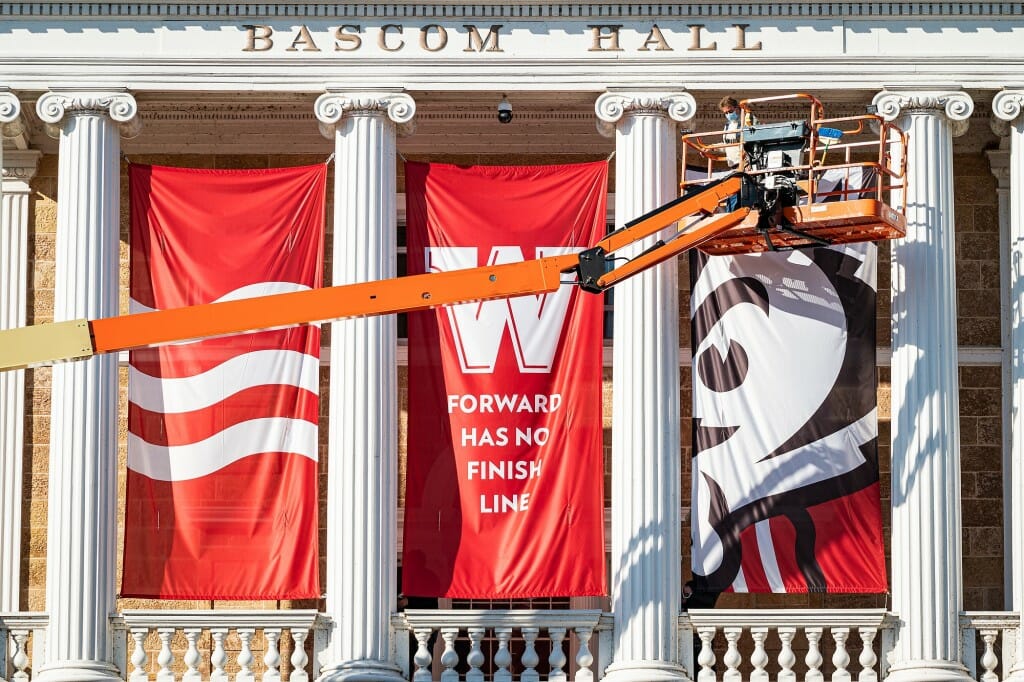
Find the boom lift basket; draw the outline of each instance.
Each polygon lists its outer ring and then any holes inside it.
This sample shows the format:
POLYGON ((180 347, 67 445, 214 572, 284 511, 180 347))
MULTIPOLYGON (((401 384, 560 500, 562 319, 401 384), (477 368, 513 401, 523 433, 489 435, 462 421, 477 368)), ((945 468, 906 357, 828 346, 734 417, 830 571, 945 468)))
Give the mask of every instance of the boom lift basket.
POLYGON ((904 189, 907 138, 904 132, 874 113, 826 119, 822 102, 809 94, 782 95, 741 101, 741 120, 747 120, 747 112, 757 113, 762 121, 736 130, 683 134, 681 190, 687 191, 738 169, 756 180, 762 189, 760 203, 745 221, 697 247, 704 252, 719 255, 768 251, 899 238, 906 234, 904 189), (809 113, 793 121, 794 105, 808 106, 809 113), (898 208, 886 204, 886 196, 898 190, 898 208), (776 112, 786 116, 786 121, 764 122, 776 112), (739 167, 728 166, 729 156, 735 159, 739 150, 739 167))

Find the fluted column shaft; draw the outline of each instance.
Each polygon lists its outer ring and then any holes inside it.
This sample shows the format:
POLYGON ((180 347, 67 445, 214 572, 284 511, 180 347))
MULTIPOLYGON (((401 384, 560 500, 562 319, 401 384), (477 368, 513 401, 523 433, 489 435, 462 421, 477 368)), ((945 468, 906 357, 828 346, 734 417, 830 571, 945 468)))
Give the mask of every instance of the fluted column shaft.
MULTIPOLYGON (((111 663, 111 636, 108 617, 114 608, 117 491, 116 486, 118 384, 116 355, 106 355, 83 361, 58 364, 52 370, 46 605, 49 616, 46 652, 38 678, 45 682, 119 679, 118 671, 111 663)), ((119 271, 119 124, 132 124, 136 111, 135 99, 125 92, 48 92, 37 103, 38 116, 59 133, 58 198, 54 308, 54 321, 117 315, 118 309, 119 271)))
MULTIPOLYGON (((24 403, 25 381, 23 370, 0 373, 0 612, 14 612, 19 610, 21 551, 21 538, 24 432, 24 403)), ((40 151, 18 151, 7 154, 3 162, 2 194, 0 198, 0 330, 25 326, 28 287, 27 266, 27 245, 30 182, 35 173, 40 151)))
POLYGON ((919 682, 969 679, 960 659, 959 614, 962 604, 958 378, 952 136, 964 132, 974 103, 961 92, 930 92, 881 92, 874 100, 880 112, 890 120, 896 119, 909 134, 906 196, 908 225, 906 237, 892 244, 892 360, 891 365, 892 509, 892 579, 893 609, 901 620, 888 681, 919 682))
MULTIPOLYGON (((391 660, 390 618, 396 607, 397 509, 397 434, 396 317, 389 315, 334 322, 331 330, 328 471, 327 609, 335 623, 322 680, 401 680, 401 673, 391 660)), ((396 123, 408 123, 416 110, 412 98, 397 92, 350 93, 329 91, 317 100, 316 111, 324 132, 335 140, 333 284, 337 285, 396 277, 396 123)))
MULTIPOLYGON (((611 594, 615 620, 612 660, 605 679, 615 682, 688 679, 679 659, 677 626, 681 603, 679 386, 678 287, 677 262, 672 260, 616 286, 614 312, 612 464, 611 594)), ((595 105, 604 133, 613 127, 616 144, 616 223, 617 227, 677 197, 676 122, 691 119, 696 103, 688 93, 603 93, 595 105)))
POLYGON ((1010 363, 1010 495, 1009 544, 1013 608, 1022 617, 1021 628, 1017 636, 1016 660, 1008 680, 1024 682, 1024 581, 1024 114, 1024 88, 1004 90, 997 94, 993 102, 993 110, 998 118, 1009 123, 1010 140, 1008 221, 1009 233, 1009 255, 1010 337, 1009 341, 1010 363))

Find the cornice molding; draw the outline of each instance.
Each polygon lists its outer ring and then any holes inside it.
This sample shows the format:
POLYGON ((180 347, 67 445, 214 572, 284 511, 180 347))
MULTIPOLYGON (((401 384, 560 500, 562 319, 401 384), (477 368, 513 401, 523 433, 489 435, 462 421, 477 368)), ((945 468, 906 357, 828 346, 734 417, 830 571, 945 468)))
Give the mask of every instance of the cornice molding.
POLYGON ((416 101, 407 94, 400 92, 349 91, 328 88, 328 91, 318 97, 314 105, 315 116, 320 122, 321 133, 329 139, 333 139, 337 122, 345 115, 383 115, 397 125, 399 134, 411 134, 414 129, 413 119, 416 111, 416 101))
POLYGON ((37 100, 36 107, 37 116, 47 125, 47 133, 52 137, 59 137, 60 127, 67 116, 90 115, 108 116, 119 125, 122 136, 129 138, 134 137, 140 131, 141 123, 137 116, 138 108, 135 98, 127 91, 62 91, 56 90, 45 93, 37 100))
POLYGON ((636 4, 612 2, 566 3, 538 2, 527 0, 514 4, 479 2, 470 4, 443 2, 431 4, 408 2, 342 4, 325 2, 277 3, 138 2, 134 3, 97 2, 83 3, 57 2, 20 2, 0 3, 0 17, 59 17, 148 19, 211 18, 239 19, 385 17, 399 18, 428 17, 446 18, 487 17, 499 18, 664 17, 708 18, 863 17, 1018 17, 1024 13, 1024 3, 972 2, 851 2, 836 3, 764 2, 720 3, 715 2, 651 3, 636 4))

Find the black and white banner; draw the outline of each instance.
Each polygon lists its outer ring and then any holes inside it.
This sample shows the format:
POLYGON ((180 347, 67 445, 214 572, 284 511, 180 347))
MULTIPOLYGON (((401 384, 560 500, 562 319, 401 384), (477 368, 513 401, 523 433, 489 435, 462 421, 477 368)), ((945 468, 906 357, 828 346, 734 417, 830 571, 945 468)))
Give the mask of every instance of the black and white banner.
POLYGON ((877 247, 872 243, 734 256, 691 255, 693 374, 692 567, 697 590, 751 592, 885 592, 886 584, 878 481, 875 334, 877 247))

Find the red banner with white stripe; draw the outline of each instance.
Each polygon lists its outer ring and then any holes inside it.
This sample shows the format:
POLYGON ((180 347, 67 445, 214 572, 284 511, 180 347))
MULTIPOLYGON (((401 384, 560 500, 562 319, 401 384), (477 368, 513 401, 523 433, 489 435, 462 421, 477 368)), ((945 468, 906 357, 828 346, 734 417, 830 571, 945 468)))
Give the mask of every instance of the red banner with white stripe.
MULTIPOLYGON (((319 326, 304 326, 131 351, 129 359, 129 420, 126 519, 122 596, 185 599, 290 599, 318 597, 317 463, 319 395, 319 326)), ((131 313, 156 310, 321 287, 322 282, 326 165, 260 170, 201 170, 130 165, 131 222, 131 313)))
MULTIPOLYGON (((556 293, 458 305, 409 315, 409 437, 402 590, 408 595, 465 598, 516 598, 604 594, 602 413, 601 409, 602 297, 586 294, 566 283, 556 293)), ((440 164, 406 163, 409 273, 413 274, 454 270, 574 252, 595 243, 605 232, 606 162, 546 167, 458 167, 440 164)))

